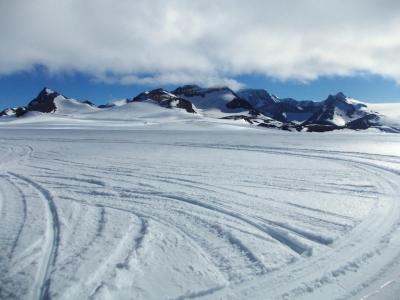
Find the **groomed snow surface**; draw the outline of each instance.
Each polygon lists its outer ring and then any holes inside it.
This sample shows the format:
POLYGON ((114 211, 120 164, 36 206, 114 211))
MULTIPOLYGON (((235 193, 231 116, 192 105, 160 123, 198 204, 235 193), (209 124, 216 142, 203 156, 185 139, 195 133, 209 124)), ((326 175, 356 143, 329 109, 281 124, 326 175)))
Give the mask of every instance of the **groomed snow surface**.
POLYGON ((171 110, 159 110, 139 116, 136 109, 117 120, 119 107, 115 107, 108 117, 101 113, 91 117, 29 113, 23 118, 3 118, 0 127, 0 299, 398 299, 400 292, 400 136, 371 130, 359 132, 345 130, 327 133, 292 133, 255 127, 239 121, 205 119, 171 110))

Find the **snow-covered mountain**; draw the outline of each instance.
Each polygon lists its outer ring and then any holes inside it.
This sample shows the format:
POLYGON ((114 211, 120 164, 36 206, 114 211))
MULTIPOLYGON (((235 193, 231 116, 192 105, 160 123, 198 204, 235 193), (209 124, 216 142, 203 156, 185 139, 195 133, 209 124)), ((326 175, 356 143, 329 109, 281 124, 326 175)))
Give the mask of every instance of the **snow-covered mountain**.
POLYGON ((11 115, 15 115, 18 117, 23 115, 29 111, 38 111, 46 113, 55 112, 56 108, 54 101, 55 98, 59 96, 65 98, 58 93, 51 90, 45 87, 41 92, 39 92, 38 96, 29 102, 28 106, 19 107, 13 108, 8 108, 4 110, 0 114, 0 116, 11 115))
POLYGON ((96 106, 89 101, 82 102, 77 100, 68 98, 46 87, 39 92, 38 96, 29 102, 27 106, 12 108, 5 109, 0 115, 15 115, 18 117, 22 116, 30 111, 35 111, 44 113, 63 114, 75 112, 84 113, 93 110, 96 106))
POLYGON ((314 101, 298 101, 291 98, 287 98, 281 99, 274 95, 269 93, 265 90, 261 89, 245 89, 237 92, 237 95, 241 98, 246 100, 256 109, 272 118, 273 118, 282 122, 291 122, 300 123, 304 121, 319 109, 323 103, 314 101))
MULTIPOLYGON (((133 113, 132 104, 136 102, 135 109, 141 104, 146 104, 146 110, 141 110, 144 116, 152 115, 154 106, 171 109, 197 115, 201 117, 230 120, 241 120, 254 125, 292 131, 328 131, 345 128, 359 130, 375 127, 387 132, 400 132, 400 122, 397 117, 390 117, 368 108, 366 104, 340 93, 328 96, 326 100, 320 101, 304 100, 300 101, 290 98, 282 99, 262 89, 246 89, 235 92, 226 86, 216 86, 209 88, 203 88, 196 85, 185 85, 170 92, 160 88, 141 93, 132 99, 125 99, 109 102, 105 105, 96 106, 89 101, 82 102, 78 100, 68 98, 48 88, 44 88, 26 107, 8 108, 1 112, 0 116, 16 115, 18 117, 32 111, 62 115, 90 114, 100 116, 105 119, 110 115, 114 121, 119 118, 126 119, 130 116, 137 118, 142 116, 133 113)), ((159 114, 159 110, 154 108, 155 115, 159 114)))
POLYGON ((213 118, 235 120, 243 120, 248 123, 260 126, 285 130, 300 130, 293 123, 284 123, 269 117, 258 110, 246 100, 241 98, 228 87, 224 86, 216 86, 209 88, 202 88, 196 85, 187 85, 178 88, 170 93, 160 89, 149 92, 143 93, 134 98, 133 101, 140 101, 140 99, 151 99, 162 103, 164 101, 184 101, 193 111, 202 116, 213 118))
POLYGON ((384 131, 396 132, 399 131, 399 120, 393 117, 389 119, 385 116, 376 111, 369 109, 366 104, 347 96, 340 92, 335 95, 329 95, 327 99, 322 101, 316 101, 306 100, 300 101, 290 98, 280 99, 276 96, 264 90, 250 89, 247 89, 237 92, 238 96, 246 100, 258 110, 264 114, 282 122, 293 122, 303 127, 307 128, 307 131, 327 131, 345 128, 357 130, 361 130, 373 127, 377 127, 384 131), (381 120, 385 120, 384 124, 381 120))
POLYGON ((248 112, 254 109, 247 101, 238 97, 232 90, 225 86, 219 86, 208 88, 202 88, 196 85, 187 85, 170 92, 173 94, 189 101, 194 105, 194 109, 204 115, 204 116, 217 118, 222 117, 226 117, 226 114, 248 114, 248 112))
POLYGON ((151 91, 147 91, 140 94, 133 98, 132 102, 145 102, 150 103, 154 102, 164 107, 169 108, 174 108, 183 109, 190 113, 196 113, 191 102, 179 97, 160 88, 161 89, 156 89, 151 91))
POLYGON ((367 105, 344 95, 343 93, 339 93, 333 96, 331 95, 324 101, 322 106, 310 117, 302 124, 306 125, 311 124, 327 125, 340 126, 344 126, 351 122, 357 121, 357 119, 363 118, 369 115, 373 115, 375 118, 376 114, 375 113, 367 109, 367 105))

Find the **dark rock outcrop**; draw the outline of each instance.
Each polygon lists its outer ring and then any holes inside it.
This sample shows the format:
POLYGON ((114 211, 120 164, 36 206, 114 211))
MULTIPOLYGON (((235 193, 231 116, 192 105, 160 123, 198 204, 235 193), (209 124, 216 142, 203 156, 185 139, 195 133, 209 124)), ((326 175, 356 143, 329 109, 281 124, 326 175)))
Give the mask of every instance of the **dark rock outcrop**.
POLYGON ((252 110, 254 109, 252 105, 251 105, 245 100, 238 97, 235 97, 233 100, 226 104, 226 107, 230 109, 244 108, 245 109, 252 110))
POLYGON ((57 108, 54 102, 54 99, 59 96, 60 96, 60 94, 51 90, 47 88, 44 88, 38 95, 38 96, 29 103, 28 106, 27 110, 30 111, 37 111, 45 113, 55 112, 57 108))
POLYGON ((329 125, 313 124, 310 124, 305 126, 306 127, 308 132, 323 132, 332 131, 340 129, 343 129, 347 127, 343 126, 329 125))
POLYGON ((157 89, 154 89, 154 90, 141 93, 135 97, 133 98, 132 102, 141 102, 149 99, 160 103, 161 101, 172 99, 177 97, 167 91, 166 91, 161 88, 157 89))
POLYGON ((175 98, 173 99, 169 99, 161 101, 160 105, 164 107, 171 108, 177 108, 184 109, 189 113, 191 113, 196 114, 195 110, 194 110, 191 102, 187 100, 179 98, 175 98))
POLYGON ((359 118, 366 116, 368 112, 362 109, 368 107, 362 103, 347 97, 343 93, 339 93, 335 95, 331 95, 324 101, 324 105, 301 125, 317 124, 321 125, 344 126, 348 123, 359 118), (342 124, 339 124, 339 119, 342 124))
POLYGON ((282 122, 290 122, 296 119, 300 122, 306 120, 309 116, 317 111, 321 107, 322 103, 307 100, 299 101, 289 98, 281 99, 274 95, 269 93, 265 90, 261 89, 245 89, 237 92, 236 93, 239 97, 245 100, 256 109, 264 114, 282 122), (292 117, 295 113, 296 117, 292 117))
POLYGON ((209 93, 222 90, 230 90, 229 88, 225 86, 217 87, 206 88, 202 88, 197 85, 185 85, 182 87, 180 87, 170 92, 176 96, 183 95, 186 97, 190 97, 199 96, 204 97, 209 93))
POLYGON ((58 96, 60 96, 60 94, 51 90, 47 88, 45 88, 39 92, 38 96, 29 102, 28 106, 23 106, 15 108, 10 108, 5 110, 0 113, 0 116, 9 115, 14 115, 17 117, 23 116, 25 114, 30 111, 37 111, 47 113, 55 112, 57 108, 53 100, 58 96))
MULTIPOLYGON (((23 116, 25 114, 30 111, 36 111, 44 113, 53 113, 58 109, 54 100, 60 96, 64 99, 69 99, 64 96, 60 94, 45 87, 39 93, 37 97, 30 101, 28 105, 15 108, 10 108, 5 110, 0 113, 0 116, 9 115, 14 115, 17 117, 23 116)), ((97 106, 91 102, 87 100, 80 103, 82 103, 93 107, 97 106)), ((70 100, 77 101, 72 99, 70 100)))
POLYGON ((84 100, 86 101, 81 102, 88 105, 92 107, 98 107, 96 105, 88 100, 84 100))
POLYGON ((5 116, 14 115, 16 112, 17 108, 8 108, 4 109, 4 110, 0 112, 0 118, 1 116, 5 116))
POLYGON ((355 130, 364 130, 369 128, 370 127, 379 125, 379 122, 381 118, 379 115, 372 113, 374 114, 369 114, 357 119, 346 124, 347 128, 355 130))
POLYGON ((142 102, 148 100, 156 101, 161 106, 168 108, 176 108, 185 109, 189 113, 196 113, 191 102, 187 100, 180 98, 173 94, 160 88, 154 90, 145 92, 140 94, 133 98, 132 102, 142 102))

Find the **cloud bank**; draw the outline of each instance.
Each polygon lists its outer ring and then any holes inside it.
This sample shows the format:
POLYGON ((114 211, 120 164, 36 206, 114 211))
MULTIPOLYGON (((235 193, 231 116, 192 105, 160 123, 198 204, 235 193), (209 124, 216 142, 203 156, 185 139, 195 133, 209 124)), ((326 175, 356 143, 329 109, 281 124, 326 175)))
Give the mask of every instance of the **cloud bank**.
POLYGON ((400 3, 396 0, 328 0, 322 1, 270 0, 191 1, 181 0, 112 0, 65 0, 61 1, 43 0, 32 1, 15 0, 0 2, 0 75, 8 75, 16 72, 31 70, 38 66, 44 66, 51 74, 80 72, 89 75, 97 81, 127 84, 176 84, 195 83, 207 85, 226 83, 237 88, 242 85, 233 78, 240 75, 251 74, 262 75, 279 80, 311 81, 321 76, 349 76, 371 74, 393 79, 400 83, 400 3))

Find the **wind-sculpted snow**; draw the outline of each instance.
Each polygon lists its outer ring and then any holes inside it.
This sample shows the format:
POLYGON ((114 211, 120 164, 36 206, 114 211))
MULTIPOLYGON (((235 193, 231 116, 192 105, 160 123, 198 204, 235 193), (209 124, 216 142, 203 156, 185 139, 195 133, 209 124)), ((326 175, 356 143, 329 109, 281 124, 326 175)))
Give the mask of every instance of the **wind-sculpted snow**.
POLYGON ((229 126, 224 123, 197 124, 189 121, 148 126, 92 130, 79 123, 76 129, 59 129, 59 123, 50 130, 30 123, 31 129, 2 128, 0 134, 0 298, 9 299, 366 299, 386 299, 399 291, 400 231, 400 142, 397 136, 371 133, 359 134, 348 132, 319 134, 299 133, 295 138, 289 133, 229 126))

